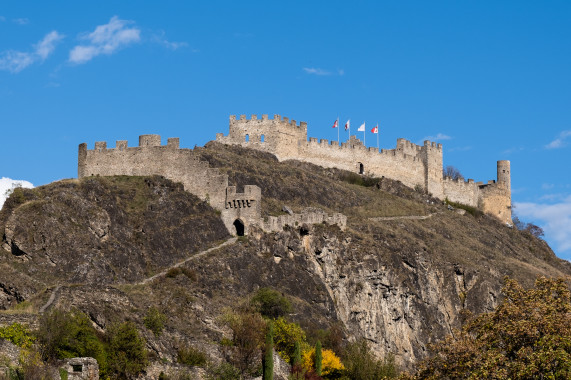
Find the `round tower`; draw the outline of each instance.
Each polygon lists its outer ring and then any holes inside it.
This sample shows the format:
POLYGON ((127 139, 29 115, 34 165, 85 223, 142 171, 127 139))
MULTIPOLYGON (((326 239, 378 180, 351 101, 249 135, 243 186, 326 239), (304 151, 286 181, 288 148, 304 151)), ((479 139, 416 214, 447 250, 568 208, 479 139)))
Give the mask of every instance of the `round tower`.
POLYGON ((497 180, 498 184, 504 184, 511 193, 510 161, 508 160, 499 160, 501 161, 497 161, 497 180))

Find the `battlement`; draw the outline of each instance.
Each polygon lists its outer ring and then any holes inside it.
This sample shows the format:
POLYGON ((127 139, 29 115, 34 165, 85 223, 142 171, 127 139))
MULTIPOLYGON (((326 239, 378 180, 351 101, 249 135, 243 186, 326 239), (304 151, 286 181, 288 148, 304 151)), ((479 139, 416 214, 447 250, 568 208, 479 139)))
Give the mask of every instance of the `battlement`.
MULTIPOLYGON (((161 145, 161 139, 160 135, 152 134, 145 135, 140 135, 138 147, 128 147, 128 140, 117 140, 115 144, 115 148, 107 148, 107 142, 103 141, 96 141, 93 151, 103 152, 101 151, 115 150, 122 151, 128 149, 138 148, 157 147, 167 147, 177 149, 179 149, 179 138, 177 137, 167 139, 167 145, 161 145)), ((85 148, 87 151, 87 146, 85 143, 85 148)))
POLYGON ((229 119, 230 121, 230 125, 234 125, 242 123, 255 122, 263 123, 266 122, 271 122, 278 123, 282 125, 288 125, 294 127, 307 128, 307 123, 302 121, 298 125, 295 119, 291 119, 291 120, 287 117, 283 117, 275 113, 273 119, 269 119, 267 114, 262 115, 261 119, 258 119, 257 115, 253 114, 249 120, 246 115, 240 115, 237 120, 236 115, 230 115, 229 119))

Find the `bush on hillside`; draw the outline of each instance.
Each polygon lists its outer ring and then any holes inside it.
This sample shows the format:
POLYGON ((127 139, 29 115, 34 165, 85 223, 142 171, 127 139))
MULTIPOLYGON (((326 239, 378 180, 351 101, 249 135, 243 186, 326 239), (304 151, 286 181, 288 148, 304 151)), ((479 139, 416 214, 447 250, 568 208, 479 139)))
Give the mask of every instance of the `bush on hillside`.
POLYGON ((292 309, 291 303, 286 296, 282 295, 282 293, 270 288, 260 288, 252 298, 252 305, 265 317, 274 319, 285 315, 291 313, 292 309))

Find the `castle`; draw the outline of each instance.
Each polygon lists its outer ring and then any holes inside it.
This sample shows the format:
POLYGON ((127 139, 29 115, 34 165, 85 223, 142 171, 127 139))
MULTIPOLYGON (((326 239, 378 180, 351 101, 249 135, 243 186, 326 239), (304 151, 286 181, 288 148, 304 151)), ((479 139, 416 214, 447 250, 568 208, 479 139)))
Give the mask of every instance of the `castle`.
POLYGON ((376 148, 366 148, 356 136, 351 136, 348 142, 339 144, 335 141, 313 138, 307 138, 307 123, 300 122, 276 115, 271 120, 264 114, 260 120, 255 114, 248 120, 244 114, 238 119, 230 115, 229 134, 225 136, 219 132, 216 136, 216 140, 221 143, 246 147, 272 153, 281 161, 291 159, 309 162, 320 166, 337 168, 358 173, 399 180, 406 185, 413 188, 419 187, 436 198, 445 199, 478 208, 506 223, 511 223, 511 204, 510 161, 497 161, 497 181, 491 180, 486 183, 476 182, 471 178, 466 181, 462 178, 454 180, 448 177, 443 178, 443 163, 442 144, 427 141, 421 146, 401 138, 397 139, 396 148, 379 152, 376 148))
MULTIPOLYGON (((292 159, 309 162, 326 167, 333 167, 359 173, 385 177, 402 181, 407 186, 420 188, 436 197, 476 207, 506 223, 511 223, 510 161, 498 161, 498 180, 486 183, 442 178, 442 145, 425 141, 423 147, 398 138, 396 149, 378 151, 373 148, 367 148, 353 135, 347 143, 339 144, 325 140, 307 139, 307 123, 299 123, 276 115, 271 120, 264 114, 260 120, 254 115, 249 120, 243 115, 237 120, 235 116, 230 116, 229 136, 217 133, 216 140, 222 144, 237 145, 272 153, 280 160, 292 159)), ((266 231, 279 231, 286 225, 299 225, 325 222, 338 225, 343 229, 346 225, 346 216, 339 214, 327 215, 319 210, 309 209, 300 213, 262 218, 260 204, 262 196, 260 187, 246 184, 242 193, 238 193, 236 187, 228 185, 228 177, 198 158, 192 149, 179 148, 179 138, 169 138, 166 145, 161 145, 160 135, 140 135, 138 147, 129 147, 127 141, 121 140, 116 142, 115 148, 108 148, 106 142, 96 142, 94 150, 89 150, 86 143, 80 144, 78 154, 78 178, 90 176, 131 175, 140 176, 157 174, 183 184, 185 190, 209 202, 211 206, 220 211, 222 220, 229 231, 238 235, 247 234, 251 226, 257 226, 266 231)))

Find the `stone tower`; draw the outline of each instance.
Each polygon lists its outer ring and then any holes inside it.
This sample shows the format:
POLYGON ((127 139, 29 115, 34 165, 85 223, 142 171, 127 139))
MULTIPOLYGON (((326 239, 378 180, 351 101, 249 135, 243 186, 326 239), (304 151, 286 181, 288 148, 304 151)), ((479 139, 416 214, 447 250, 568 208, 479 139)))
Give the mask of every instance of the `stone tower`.
POLYGON ((498 184, 502 184, 511 192, 510 161, 508 160, 501 160, 497 161, 497 180, 498 184))

